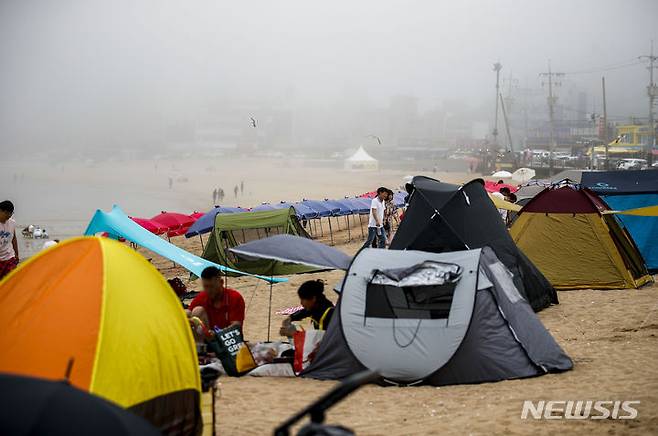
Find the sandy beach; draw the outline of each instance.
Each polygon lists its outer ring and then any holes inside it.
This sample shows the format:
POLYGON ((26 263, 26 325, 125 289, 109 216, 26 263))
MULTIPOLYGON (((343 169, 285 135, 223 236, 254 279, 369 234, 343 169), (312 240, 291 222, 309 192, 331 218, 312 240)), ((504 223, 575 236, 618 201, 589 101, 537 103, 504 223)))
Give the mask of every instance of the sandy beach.
MULTIPOLYGON (((403 434, 574 434, 657 434, 658 427, 658 286, 654 285, 637 290, 620 290, 606 291, 588 290, 559 292, 560 303, 539 313, 540 319, 575 363, 572 371, 533 378, 481 384, 440 387, 390 387, 366 386, 329 411, 327 422, 345 425, 364 435, 403 434), (640 400, 638 419, 632 420, 537 421, 520 419, 523 400, 640 400)), ((335 383, 303 379, 241 377, 220 379, 216 406, 218 434, 267 434, 288 417, 333 387, 335 383)), ((249 340, 264 340, 267 336, 268 284, 257 280, 244 278, 229 278, 229 285, 242 293, 247 304, 245 334, 249 340)), ((320 278, 332 285, 342 278, 342 271, 290 276, 291 281, 273 286, 273 311, 298 304, 296 289, 305 280, 320 278)), ((161 260, 153 259, 167 277, 185 273, 161 260)), ((272 339, 277 340, 278 327, 283 317, 272 313, 272 339)), ((354 242, 336 246, 352 255, 362 243, 354 242)), ((176 241, 192 251, 201 249, 198 240, 176 241)), ((337 235, 336 240, 347 239, 344 231, 337 235)), ((335 301, 335 293, 328 294, 335 301)))
MULTIPOLYGON (((556 434, 658 434, 658 286, 654 285, 637 290, 600 291, 592 290, 559 292, 560 304, 541 311, 538 316, 575 363, 572 371, 529 379, 484 384, 441 387, 365 387, 331 410, 326 421, 347 426, 364 435, 399 434, 556 434), (533 421, 520 419, 523 400, 640 400, 639 415, 636 420, 533 421)), ((13 185, 6 179, 2 185, 17 190, 17 219, 20 223, 67 223, 68 233, 64 237, 80 234, 96 208, 109 209, 113 203, 121 204, 128 214, 139 216, 152 216, 163 210, 186 212, 211 208, 211 187, 222 186, 227 192, 226 204, 253 206, 263 201, 296 200, 303 198, 334 198, 362 193, 382 185, 398 187, 406 174, 399 172, 348 173, 336 168, 310 167, 294 162, 283 165, 281 161, 202 162, 198 160, 178 162, 140 163, 125 164, 71 165, 62 169, 57 165, 35 164, 24 167, 24 181, 13 185), (245 194, 235 199, 227 188, 245 180, 245 194), (167 190, 167 179, 173 172, 189 179, 167 190), (27 200, 39 193, 42 202, 36 205, 27 200), (55 173, 59 174, 57 185, 45 181, 55 173)), ((288 417, 331 388, 335 383, 310 380, 242 377, 220 379, 216 406, 218 434, 266 434, 288 417)), ((269 287, 265 282, 249 278, 229 278, 228 284, 242 294, 246 303, 245 335, 248 340, 261 341, 267 338, 269 287)), ((276 341, 282 317, 273 312, 297 304, 296 288, 305 280, 321 278, 331 287, 342 278, 342 271, 291 276, 289 282, 273 286, 271 337, 276 341)), ((152 253, 141 250, 167 278, 178 276, 187 279, 187 272, 152 253)), ((354 241, 347 242, 347 232, 343 229, 335 234, 336 247, 353 255, 362 244, 358 228, 352 234, 354 241)), ((172 242, 194 253, 201 254, 201 244, 198 238, 175 237, 172 242)), ((442 180, 456 182, 469 180, 469 175, 458 173, 429 174, 442 180)))

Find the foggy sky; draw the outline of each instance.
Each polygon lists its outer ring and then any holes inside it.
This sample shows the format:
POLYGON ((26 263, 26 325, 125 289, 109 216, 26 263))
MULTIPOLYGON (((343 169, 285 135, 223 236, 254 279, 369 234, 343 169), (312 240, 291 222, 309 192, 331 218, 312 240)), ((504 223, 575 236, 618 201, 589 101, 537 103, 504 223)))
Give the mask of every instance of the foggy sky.
MULTIPOLYGON (((136 145, 159 139, 149 134, 171 121, 194 119, 202 106, 210 102, 249 101, 293 107, 316 107, 331 118, 331 109, 361 104, 385 106, 392 95, 416 95, 423 110, 455 101, 474 108, 494 104, 492 62, 501 61, 503 77, 512 72, 521 85, 540 89, 539 73, 546 71, 549 58, 555 71, 579 73, 632 62, 648 51, 652 37, 658 50, 658 0, 555 0, 548 2, 513 0, 391 1, 381 0, 323 1, 236 1, 0 0, 0 148, 25 147, 36 149, 81 144, 92 147, 111 147, 115 141, 134 141, 136 145)), ((606 74, 609 114, 646 116, 648 72, 643 64, 626 68, 588 74, 569 74, 563 80, 563 89, 576 88, 590 92, 592 105, 600 104, 600 76, 606 74)))

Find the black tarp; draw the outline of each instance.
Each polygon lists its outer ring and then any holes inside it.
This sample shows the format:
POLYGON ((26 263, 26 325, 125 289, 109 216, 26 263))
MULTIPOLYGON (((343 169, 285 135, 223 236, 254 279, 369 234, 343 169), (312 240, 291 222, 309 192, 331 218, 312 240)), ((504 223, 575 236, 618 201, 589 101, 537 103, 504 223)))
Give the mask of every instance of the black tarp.
POLYGON ((658 192, 658 170, 631 170, 627 171, 593 171, 583 172, 581 182, 582 185, 601 195, 606 195, 652 193, 658 192))
POLYGON ((544 276, 518 248, 509 234, 497 210, 488 196, 481 179, 474 180, 461 186, 445 183, 423 176, 418 176, 413 178, 408 208, 389 248, 398 250, 409 249, 436 252, 442 252, 491 247, 498 258, 513 273, 515 285, 534 310, 538 311, 558 302, 556 291, 544 276))

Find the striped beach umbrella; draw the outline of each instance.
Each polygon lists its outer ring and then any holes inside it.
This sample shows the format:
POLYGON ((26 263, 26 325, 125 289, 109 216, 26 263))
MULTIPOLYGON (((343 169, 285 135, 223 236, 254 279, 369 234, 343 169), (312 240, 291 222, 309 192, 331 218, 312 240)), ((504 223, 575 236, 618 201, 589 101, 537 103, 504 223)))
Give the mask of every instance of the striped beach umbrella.
POLYGON ((196 433, 201 428, 200 407, 200 379, 195 344, 186 316, 176 296, 164 278, 144 257, 117 241, 96 237, 82 237, 68 240, 41 252, 22 264, 0 283, 0 372, 57 380, 67 378, 74 386, 107 399, 142 416, 166 433, 196 433))

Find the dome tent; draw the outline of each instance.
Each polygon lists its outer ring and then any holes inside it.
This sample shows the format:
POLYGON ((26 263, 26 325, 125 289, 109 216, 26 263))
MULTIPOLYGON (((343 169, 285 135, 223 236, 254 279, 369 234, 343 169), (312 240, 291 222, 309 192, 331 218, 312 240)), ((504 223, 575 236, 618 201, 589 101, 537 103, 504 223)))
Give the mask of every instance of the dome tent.
POLYGON ((563 185, 551 185, 538 194, 523 207, 509 232, 520 249, 524 252, 557 289, 605 289, 638 288, 652 280, 636 245, 623 225, 612 214, 603 214, 610 209, 601 198, 589 189, 567 184, 563 185))
POLYGON ((361 170, 377 170, 379 167, 378 161, 367 153, 363 147, 361 146, 353 155, 344 160, 344 169, 352 171, 361 170))
POLYGON ((536 312, 558 302, 555 290, 533 263, 520 251, 512 239, 484 187, 484 182, 479 178, 461 186, 444 183, 424 176, 416 176, 408 188, 410 192, 409 206, 391 244, 391 249, 400 250, 420 250, 430 252, 446 252, 478 248, 489 246, 512 274, 515 286, 536 312))
POLYGON ((162 275, 139 254, 119 242, 107 238, 81 237, 65 241, 32 257, 0 282, 0 372, 10 373, 56 380, 61 379, 69 372, 69 381, 75 387, 105 398, 147 419, 164 433, 198 433, 201 429, 200 398, 200 378, 194 340, 186 317, 177 298, 162 275))
MULTIPOLYGON (((292 206, 285 209, 277 209, 252 212, 225 214, 216 214, 214 228, 202 255, 204 259, 224 265, 241 269, 247 272, 259 273, 270 276, 294 274, 315 271, 315 268, 275 261, 256 260, 233 253, 230 249, 242 243, 256 240, 276 234, 296 235, 306 238, 311 238, 301 225, 292 206)), ((230 271, 227 275, 233 275, 230 271)))
POLYGON ((314 361, 301 375, 306 377, 331 380, 345 378, 366 368, 376 371, 387 381, 398 384, 427 384, 437 386, 455 384, 488 382, 539 375, 572 369, 572 362, 544 327, 530 306, 515 287, 508 270, 488 247, 482 249, 444 253, 431 253, 415 251, 364 249, 357 254, 345 276, 336 310, 314 361))

